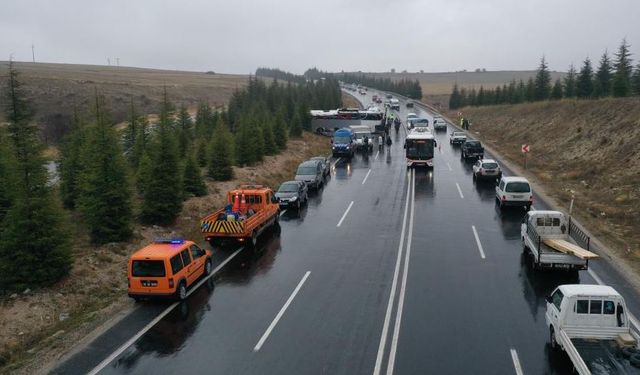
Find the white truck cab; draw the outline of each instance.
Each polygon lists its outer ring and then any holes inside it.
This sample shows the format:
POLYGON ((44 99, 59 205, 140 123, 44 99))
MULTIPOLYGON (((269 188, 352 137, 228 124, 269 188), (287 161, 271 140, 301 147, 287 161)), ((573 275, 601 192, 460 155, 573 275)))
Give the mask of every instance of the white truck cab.
POLYGON ((630 364, 610 353, 611 348, 625 347, 636 348, 638 338, 637 334, 631 330, 627 307, 623 298, 616 290, 609 286, 569 284, 557 287, 547 299, 547 307, 545 316, 546 324, 549 329, 551 348, 557 350, 564 350, 572 361, 578 374, 591 374, 594 364, 599 368, 630 368, 630 364), (601 345, 593 344, 604 341, 608 343, 601 345))

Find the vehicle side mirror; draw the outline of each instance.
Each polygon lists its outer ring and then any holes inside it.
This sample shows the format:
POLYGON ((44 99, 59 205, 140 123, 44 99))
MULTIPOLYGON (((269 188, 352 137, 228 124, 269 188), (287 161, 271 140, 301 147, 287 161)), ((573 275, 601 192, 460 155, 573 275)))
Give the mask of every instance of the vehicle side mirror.
POLYGON ((550 296, 546 296, 545 299, 547 303, 552 303, 552 297, 550 296))
POLYGON ((274 204, 279 202, 279 198, 275 196, 272 196, 271 199, 271 203, 275 203, 274 204))
POLYGON ((434 147, 437 147, 437 141, 434 140, 434 147))

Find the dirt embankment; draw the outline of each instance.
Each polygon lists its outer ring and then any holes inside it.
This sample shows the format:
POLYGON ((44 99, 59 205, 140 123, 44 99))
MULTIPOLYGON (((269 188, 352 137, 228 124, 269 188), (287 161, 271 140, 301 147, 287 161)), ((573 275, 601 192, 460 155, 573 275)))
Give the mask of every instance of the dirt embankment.
POLYGON ((517 105, 462 109, 463 114, 472 120, 471 132, 512 162, 523 165, 522 144, 530 144, 531 150, 527 158, 528 172, 532 174, 562 206, 568 209, 573 194, 575 198, 573 214, 594 234, 613 250, 616 256, 631 266, 636 274, 640 274, 640 98, 626 98, 586 101, 568 100, 517 105))
POLYGON ((185 200, 182 212, 175 224, 169 227, 148 226, 136 226, 131 242, 94 247, 89 246, 88 235, 81 226, 73 229, 76 242, 74 266, 70 275, 50 288, 16 294, 5 300, 0 300, 0 374, 30 374, 39 372, 56 362, 74 345, 113 317, 124 315, 135 306, 127 297, 126 266, 127 259, 130 254, 156 238, 168 236, 179 236, 194 239, 203 244, 199 231, 199 219, 222 205, 227 191, 241 183, 253 182, 267 185, 276 188, 281 182, 292 178, 299 163, 310 157, 329 153, 329 142, 326 137, 305 133, 302 139, 289 141, 287 150, 280 155, 268 157, 261 163, 252 167, 234 168, 235 180, 227 182, 207 181, 209 195, 185 200))
MULTIPOLYGON (((360 102, 352 95, 343 91, 342 94, 342 102, 345 108, 362 108, 362 106, 360 102)), ((355 94, 358 95, 360 94, 355 94)))

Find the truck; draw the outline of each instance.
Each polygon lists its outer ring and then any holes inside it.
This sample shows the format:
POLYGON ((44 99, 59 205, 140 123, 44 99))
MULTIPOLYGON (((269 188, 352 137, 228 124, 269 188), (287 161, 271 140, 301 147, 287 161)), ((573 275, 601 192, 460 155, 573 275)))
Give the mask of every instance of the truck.
POLYGON ((400 106, 399 101, 398 99, 393 98, 389 100, 389 106, 391 110, 400 110, 400 106))
POLYGON ((370 127, 365 125, 352 125, 348 128, 353 132, 355 138, 356 150, 370 152, 373 150, 373 140, 374 138, 371 131, 370 127), (367 148, 365 150, 364 139, 367 136, 368 140, 367 148))
POLYGON ((551 350, 557 352, 564 351, 572 362, 577 373, 581 375, 600 374, 640 374, 640 352, 638 348, 638 327, 633 325, 631 316, 627 309, 624 298, 612 287, 604 285, 591 285, 569 284, 558 286, 546 300, 546 308, 545 319, 548 330, 551 350))
POLYGON ((524 252, 530 267, 535 270, 545 269, 584 270, 588 268, 589 260, 599 257, 589 250, 590 238, 572 222, 571 217, 567 218, 563 212, 547 210, 531 210, 525 215, 521 224, 521 235, 524 252))
POLYGON ((354 156, 356 146, 354 134, 350 129, 346 128, 341 128, 335 132, 331 142, 332 142, 332 155, 335 157, 345 156, 351 158, 354 156))
POLYGON ((484 157, 484 149, 480 141, 467 139, 461 146, 461 158, 466 159, 472 158, 481 159, 484 157))
POLYGON ((269 228, 278 224, 280 208, 279 203, 272 189, 261 185, 252 185, 246 184, 227 192, 227 202, 226 206, 201 219, 201 231, 205 239, 213 246, 221 246, 231 243, 246 243, 255 246, 260 235, 269 228))

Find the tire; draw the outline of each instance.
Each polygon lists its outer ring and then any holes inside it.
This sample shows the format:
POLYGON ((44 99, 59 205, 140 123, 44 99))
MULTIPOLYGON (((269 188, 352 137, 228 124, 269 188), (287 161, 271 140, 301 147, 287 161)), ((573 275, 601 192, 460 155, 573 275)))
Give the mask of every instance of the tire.
POLYGON ((530 211, 531 207, 531 204, 527 204, 525 207, 525 208, 527 212, 530 211))
POLYGON ((254 230, 250 238, 250 242, 253 247, 255 247, 257 243, 258 235, 256 231, 254 230))
POLYGON ((301 206, 301 200, 299 200, 301 199, 297 200, 296 205, 296 209, 299 210, 300 210, 301 206))
POLYGON ((176 291, 176 297, 179 301, 183 301, 185 300, 187 296, 187 293, 186 284, 184 280, 180 282, 178 287, 176 291))
POLYGON ((552 351, 557 352, 559 351, 559 346, 555 338, 554 331, 554 329, 551 325, 550 330, 550 344, 552 351))
POLYGON ((204 275, 207 276, 211 273, 212 269, 212 264, 210 259, 205 262, 204 273, 204 275))

